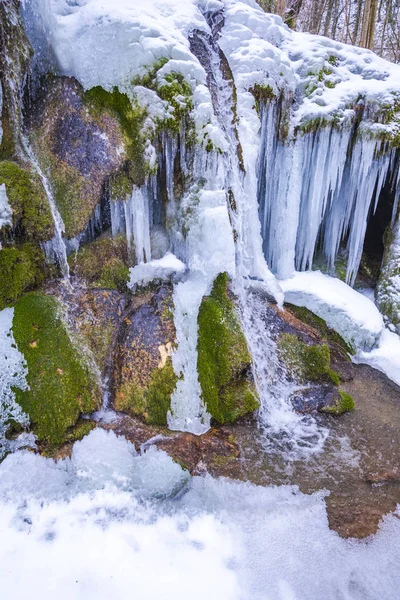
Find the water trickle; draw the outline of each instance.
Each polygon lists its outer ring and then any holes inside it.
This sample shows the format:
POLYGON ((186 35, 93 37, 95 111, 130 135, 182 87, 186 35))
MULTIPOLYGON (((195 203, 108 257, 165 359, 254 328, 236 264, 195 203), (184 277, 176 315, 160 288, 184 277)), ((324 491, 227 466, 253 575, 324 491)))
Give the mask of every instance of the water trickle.
POLYGON ((57 208, 52 191, 50 183, 43 171, 26 136, 21 134, 23 147, 34 169, 40 178, 48 200, 54 224, 54 237, 49 241, 42 244, 43 250, 45 254, 46 258, 49 262, 55 262, 58 264, 63 277, 69 284, 70 281, 69 268, 67 256, 66 244, 62 234, 65 233, 65 226, 61 216, 57 208))

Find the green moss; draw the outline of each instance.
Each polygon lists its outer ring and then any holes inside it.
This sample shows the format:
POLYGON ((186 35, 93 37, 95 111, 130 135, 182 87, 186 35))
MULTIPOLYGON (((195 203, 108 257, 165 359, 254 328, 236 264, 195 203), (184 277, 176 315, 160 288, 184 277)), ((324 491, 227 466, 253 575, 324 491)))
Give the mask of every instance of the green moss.
POLYGON ((114 201, 121 200, 126 200, 128 196, 132 196, 132 181, 129 175, 126 171, 120 171, 112 176, 111 176, 109 184, 110 194, 110 199, 114 201))
POLYGON ((345 354, 352 355, 356 352, 338 333, 328 327, 325 321, 306 308, 288 304, 286 305, 288 310, 299 320, 317 330, 323 340, 324 340, 339 347, 345 354))
POLYGON ((251 365, 251 358, 235 308, 234 302, 228 292, 228 275, 224 273, 216 277, 210 296, 204 298, 200 307, 198 318, 198 375, 204 401, 208 411, 214 419, 221 423, 232 422, 240 416, 253 411, 259 407, 254 385, 246 380, 246 373, 251 365))
POLYGON ((19 300, 15 306, 13 325, 13 332, 18 348, 24 354, 28 369, 27 381, 30 389, 24 391, 16 389, 16 400, 30 419, 34 431, 40 441, 52 446, 63 443, 68 429, 75 425, 80 414, 90 412, 98 408, 100 401, 100 393, 91 373, 85 363, 79 356, 69 337, 64 325, 59 315, 59 305, 54 298, 35 293, 29 293, 19 300))
POLYGON ((251 92, 255 99, 256 104, 255 105, 258 114, 260 114, 262 105, 265 105, 276 98, 276 96, 271 86, 267 85, 259 84, 255 84, 249 91, 251 92))
POLYGON ((65 435, 64 442, 68 442, 73 443, 81 440, 86 436, 96 427, 96 423, 93 421, 85 419, 77 421, 77 424, 67 431, 65 435))
POLYGON ((134 85, 139 85, 155 91, 160 99, 168 103, 168 116, 158 121, 157 125, 160 130, 165 129, 171 131, 174 135, 180 133, 182 126, 182 120, 186 119, 185 135, 186 133, 186 140, 189 145, 195 141, 195 137, 194 133, 195 129, 193 121, 189 117, 193 107, 192 89, 182 73, 174 72, 168 73, 159 80, 158 73, 163 66, 168 62, 168 59, 164 58, 152 65, 144 76, 135 78, 132 83, 134 85))
POLYGON ((126 240, 122 235, 115 238, 103 238, 87 245, 81 248, 76 255, 74 254, 69 257, 69 263, 73 274, 83 279, 93 287, 100 287, 110 289, 116 289, 125 292, 129 276, 127 245, 126 240))
POLYGON ((330 80, 325 80, 325 86, 331 89, 335 88, 336 87, 336 83, 330 80))
POLYGON ((119 392, 115 401, 115 408, 120 411, 127 412, 136 416, 142 417, 147 423, 155 425, 167 425, 167 415, 170 408, 171 397, 175 389, 178 379, 174 371, 171 358, 168 357, 163 367, 154 369, 147 387, 143 388, 135 383, 128 383, 124 384, 119 392))
POLYGON ((92 116, 99 118, 106 111, 117 118, 119 122, 123 133, 126 149, 126 153, 128 161, 128 171, 127 175, 132 182, 139 186, 143 185, 147 176, 149 171, 149 167, 145 157, 145 140, 142 133, 146 116, 146 111, 138 104, 134 102, 132 103, 126 94, 121 93, 116 86, 111 92, 104 90, 102 87, 98 86, 87 91, 84 97, 92 116))
POLYGON ((329 381, 338 386, 340 382, 339 377, 336 372, 331 369, 330 362, 330 350, 327 344, 309 346, 300 340, 296 335, 285 333, 280 336, 278 346, 280 356, 291 373, 301 381, 329 381))
POLYGON ((18 236, 26 240, 32 240, 39 242, 50 240, 54 234, 54 225, 47 197, 38 177, 32 173, 22 168, 14 162, 8 161, 0 162, 0 185, 5 183, 8 198, 13 212, 13 228, 16 232, 18 236))
POLYGON ((334 405, 321 408, 321 412, 327 413, 336 416, 340 416, 346 412, 354 410, 355 406, 354 400, 353 400, 352 396, 345 392, 339 389, 339 397, 334 405))
POLYGON ((339 60, 338 56, 334 55, 330 55, 328 58, 328 63, 333 66, 338 66, 339 64, 339 60))
POLYGON ((43 282, 46 275, 46 266, 44 260, 44 256, 39 246, 33 244, 27 243, 17 247, 9 247, 3 248, 0 252, 0 311, 6 306, 13 303, 27 291, 32 289, 39 285, 43 282))

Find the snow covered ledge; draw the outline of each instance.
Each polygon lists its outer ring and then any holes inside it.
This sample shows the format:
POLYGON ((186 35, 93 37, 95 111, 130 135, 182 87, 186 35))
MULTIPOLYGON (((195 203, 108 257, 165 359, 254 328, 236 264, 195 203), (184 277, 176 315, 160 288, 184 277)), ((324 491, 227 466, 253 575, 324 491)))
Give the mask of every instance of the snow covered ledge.
POLYGON ((297 272, 290 279, 279 281, 285 295, 285 302, 300 306, 305 307, 326 321, 327 325, 336 331, 357 351, 368 352, 378 346, 384 326, 382 315, 372 301, 340 280, 324 274, 319 271, 308 271, 304 272, 297 272))

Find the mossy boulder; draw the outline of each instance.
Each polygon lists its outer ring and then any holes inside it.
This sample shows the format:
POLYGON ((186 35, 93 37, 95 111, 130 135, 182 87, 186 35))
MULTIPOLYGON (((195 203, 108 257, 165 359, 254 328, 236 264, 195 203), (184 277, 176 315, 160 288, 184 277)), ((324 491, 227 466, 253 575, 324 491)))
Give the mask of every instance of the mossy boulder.
POLYGON ((322 413, 323 412, 335 416, 339 416, 347 412, 354 410, 355 406, 354 400, 351 395, 341 390, 339 390, 337 395, 333 403, 320 409, 322 413))
POLYGON ((329 346, 325 344, 308 345, 300 339, 295 334, 285 333, 280 336, 278 347, 280 357, 289 371, 295 378, 301 382, 313 381, 320 381, 331 382, 336 385, 340 384, 340 379, 336 372, 331 369, 331 359, 329 346))
POLYGON ((204 402, 208 411, 215 420, 220 423, 229 423, 248 413, 253 412, 259 408, 259 404, 255 387, 251 377, 251 358, 236 309, 234 298, 229 291, 229 280, 226 273, 222 273, 216 278, 210 295, 204 298, 201 304, 198 317, 198 376, 204 402))
POLYGON ((5 183, 7 196, 12 210, 12 234, 19 239, 40 242, 48 241, 54 236, 54 225, 48 201, 39 177, 26 168, 24 168, 15 162, 9 161, 2 161, 0 164, 0 185, 5 183))
POLYGON ((98 409, 101 402, 101 395, 97 384, 88 366, 72 342, 61 317, 59 304, 54 298, 38 293, 29 293, 19 300, 15 306, 13 325, 13 334, 19 350, 23 353, 28 367, 27 381, 29 388, 25 390, 15 389, 17 402, 29 417, 32 427, 40 442, 44 443, 51 447, 63 443, 69 431, 77 422, 80 415, 98 409))
POLYGON ((40 247, 34 244, 26 243, 20 246, 11 246, 0 249, 0 310, 13 303, 26 292, 40 285, 45 279, 47 271, 43 253, 40 247))
POLYGON ((164 285, 153 291, 144 291, 133 297, 130 310, 125 319, 116 353, 113 385, 114 391, 114 406, 116 410, 140 417, 148 424, 167 425, 167 414, 170 408, 170 400, 178 379, 172 365, 171 354, 175 344, 176 334, 173 320, 172 303, 172 287, 164 285))
POLYGON ((87 284, 93 287, 97 287, 122 291, 126 291, 129 276, 128 257, 126 238, 122 236, 117 236, 116 238, 104 237, 81 248, 76 254, 72 254, 69 258, 69 262, 71 271, 74 275, 85 280, 87 284))
POLYGON ((379 279, 376 291, 376 298, 379 309, 383 313, 386 323, 393 328, 400 334, 400 213, 393 227, 389 228, 385 235, 384 241, 385 243, 385 250, 379 279))
POLYGON ((126 149, 124 135, 117 116, 108 111, 92 110, 83 89, 75 79, 51 77, 44 82, 42 91, 31 112, 34 117, 30 123, 30 138, 39 160, 51 183, 55 200, 65 225, 66 235, 69 238, 83 232, 95 208, 101 201, 107 179, 122 167, 126 159, 126 149))

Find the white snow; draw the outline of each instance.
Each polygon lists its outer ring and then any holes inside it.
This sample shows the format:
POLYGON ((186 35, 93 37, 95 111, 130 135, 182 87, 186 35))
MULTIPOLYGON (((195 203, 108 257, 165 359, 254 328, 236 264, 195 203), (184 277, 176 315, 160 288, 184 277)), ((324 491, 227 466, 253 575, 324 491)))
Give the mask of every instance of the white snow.
POLYGON ((279 282, 285 294, 285 301, 300 306, 304 306, 326 321, 327 325, 336 331, 350 344, 358 350, 370 350, 377 346, 384 326, 382 317, 374 303, 364 295, 356 291, 340 280, 324 274, 319 271, 309 271, 305 272, 296 272, 292 278, 279 282))
POLYGON ((146 263, 143 262, 130 269, 130 280, 128 284, 128 287, 133 290, 138 286, 145 286, 152 281, 169 281, 174 274, 182 274, 185 272, 186 268, 185 264, 172 253, 168 252, 162 258, 152 260, 146 263))
POLYGON ((329 529, 323 493, 304 495, 294 486, 264 487, 207 476, 191 478, 165 454, 153 448, 143 455, 137 455, 131 443, 104 431, 95 431, 75 446, 72 458, 56 462, 25 451, 9 455, 0 465, 0 580, 2 596, 8 600, 19 600, 28 596, 34 600, 52 600, 55 594, 59 600, 130 598, 145 600, 204 600, 283 600, 306 599, 397 600, 400 583, 398 564, 400 557, 398 515, 386 517, 377 535, 368 541, 345 540, 329 529))
POLYGON ((369 352, 359 352, 357 356, 354 359, 355 362, 368 364, 374 368, 384 373, 393 381, 400 386, 400 338, 398 334, 392 332, 387 329, 385 329, 382 333, 378 347, 369 352))
POLYGON ((7 195, 6 188, 5 184, 1 184, 0 187, 0 230, 5 226, 12 226, 12 211, 7 195))
POLYGON ((9 449, 9 443, 4 436, 7 432, 10 418, 23 425, 27 425, 29 420, 15 400, 15 394, 14 389, 19 388, 23 390, 27 388, 27 383, 26 379, 27 371, 26 364, 23 356, 18 349, 12 331, 12 325, 14 313, 14 308, 6 308, 0 312, 0 461, 4 452, 9 449))

